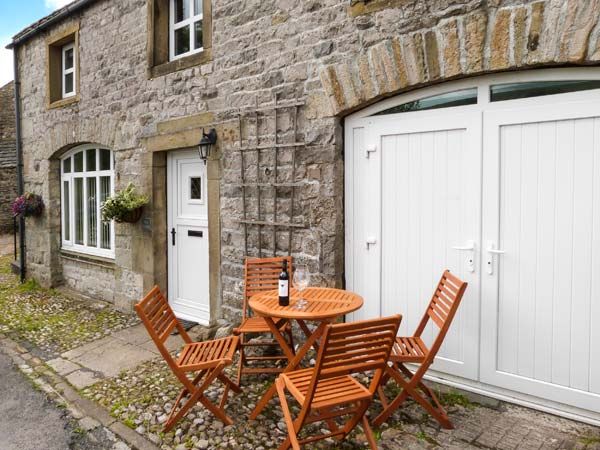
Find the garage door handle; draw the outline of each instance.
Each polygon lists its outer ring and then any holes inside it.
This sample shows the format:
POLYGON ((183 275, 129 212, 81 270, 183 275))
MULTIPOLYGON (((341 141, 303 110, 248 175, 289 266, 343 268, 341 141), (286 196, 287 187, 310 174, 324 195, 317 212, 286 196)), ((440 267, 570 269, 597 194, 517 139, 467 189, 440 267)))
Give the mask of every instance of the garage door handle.
POLYGON ((505 250, 495 249, 496 245, 493 241, 489 241, 487 247, 487 251, 486 268, 488 275, 492 275, 494 272, 494 260, 493 255, 500 255, 505 254, 505 250))
POLYGON ((474 251, 475 249, 475 245, 474 241, 470 240, 468 240, 465 246, 453 246, 452 248, 456 250, 463 251, 474 251))

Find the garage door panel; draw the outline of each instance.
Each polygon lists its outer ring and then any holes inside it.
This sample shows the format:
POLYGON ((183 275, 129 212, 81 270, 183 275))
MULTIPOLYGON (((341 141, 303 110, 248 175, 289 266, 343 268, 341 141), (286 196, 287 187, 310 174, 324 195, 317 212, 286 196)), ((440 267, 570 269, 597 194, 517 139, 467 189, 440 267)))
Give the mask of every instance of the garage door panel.
POLYGON ((590 343, 596 344, 589 350, 590 364, 590 391, 600 395, 600 350, 597 343, 600 342, 600 275, 600 233, 600 119, 594 119, 593 162, 593 199, 594 197, 592 234, 591 243, 592 254, 591 271, 592 275, 591 284, 590 327, 590 343))
MULTIPOLYGON (((473 184, 468 178, 473 176, 478 184, 477 171, 471 172, 473 166, 477 167, 477 158, 473 159, 473 150, 465 137, 469 133, 466 128, 389 135, 381 136, 381 258, 382 314, 386 315, 400 312, 404 315, 399 334, 412 335, 420 322, 441 273, 448 268, 462 277, 467 277, 466 255, 453 249, 471 239, 477 240, 478 205, 479 201, 477 188, 468 193, 473 184)), ((477 354, 476 342, 478 309, 476 284, 474 284, 472 297, 465 300, 465 306, 459 310, 437 359, 436 366, 467 376, 476 372, 476 360, 470 359, 467 369, 465 346, 471 346, 470 355, 477 354)), ((430 346, 437 331, 436 327, 429 325, 422 336, 430 346)))
POLYGON ((524 111, 486 115, 486 172, 483 177, 491 184, 484 184, 484 239, 494 241, 505 253, 495 258, 496 269, 492 275, 484 274, 483 315, 483 328, 496 327, 495 339, 484 339, 482 349, 482 381, 561 402, 600 411, 600 398, 594 398, 592 392, 598 392, 595 380, 600 374, 596 354, 600 352, 600 341, 596 340, 598 317, 598 263, 595 222, 600 208, 598 158, 599 117, 585 117, 585 108, 581 117, 533 122, 534 113, 524 111), (493 189, 493 170, 497 171, 497 193, 493 189), (495 150, 499 164, 495 170, 493 163, 495 150), (495 354, 493 359, 487 358, 486 353, 495 354), (495 305, 489 300, 496 297, 495 305), (493 206, 496 194, 497 207, 493 206))

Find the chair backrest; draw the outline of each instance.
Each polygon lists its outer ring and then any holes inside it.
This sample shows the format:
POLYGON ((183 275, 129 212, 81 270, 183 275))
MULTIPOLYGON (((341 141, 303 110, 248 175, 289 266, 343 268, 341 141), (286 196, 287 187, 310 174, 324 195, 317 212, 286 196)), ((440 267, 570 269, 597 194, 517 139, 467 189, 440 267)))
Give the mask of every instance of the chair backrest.
POLYGON ((158 286, 154 286, 148 294, 140 301, 134 307, 137 313, 157 347, 163 356, 170 359, 171 357, 164 343, 168 338, 173 330, 177 328, 181 336, 186 343, 190 343, 191 339, 183 327, 179 322, 163 294, 158 286))
POLYGON ((374 370, 375 374, 371 383, 370 389, 374 394, 396 338, 402 315, 395 315, 389 317, 350 323, 345 323, 329 325, 324 334, 315 367, 315 372, 311 386, 313 392, 308 393, 311 397, 320 381, 335 377, 374 370))
POLYGON ((441 346, 453 319, 456 313, 468 284, 454 275, 449 270, 445 270, 438 284, 425 313, 415 333, 415 336, 421 336, 427 324, 430 320, 438 327, 439 331, 430 349, 431 359, 433 358, 441 346))
POLYGON ((287 260, 288 273, 290 274, 290 282, 293 273, 292 260, 291 256, 285 257, 261 258, 247 258, 245 262, 244 297, 243 304, 243 318, 247 318, 249 314, 248 301, 251 296, 255 294, 266 291, 273 290, 278 288, 279 276, 282 269, 283 261, 287 260))

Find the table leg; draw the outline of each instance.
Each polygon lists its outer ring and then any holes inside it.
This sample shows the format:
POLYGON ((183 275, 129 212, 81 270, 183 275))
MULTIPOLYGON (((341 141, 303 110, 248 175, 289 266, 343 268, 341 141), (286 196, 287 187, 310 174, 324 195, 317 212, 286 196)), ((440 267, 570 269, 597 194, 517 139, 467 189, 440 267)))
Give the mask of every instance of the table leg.
MULTIPOLYGON (((310 338, 311 333, 310 330, 306 324, 307 323, 303 320, 297 320, 297 322, 299 326, 304 333, 307 338, 310 338)), ((313 345, 313 346, 318 353, 318 351, 319 347, 317 341, 315 341, 313 345)))
POLYGON ((289 363, 294 357, 294 352, 279 330, 274 322, 271 317, 264 317, 264 319, 274 337, 277 341, 281 347, 283 352, 288 360, 289 363))
MULTIPOLYGON (((293 371, 296 369, 302 360, 313 345, 323 334, 328 323, 322 321, 315 331, 311 334, 303 345, 298 351, 293 359, 292 358, 282 373, 293 371)), ((256 419, 269 402, 276 392, 276 386, 274 382, 260 400, 248 418, 252 419, 256 419)))

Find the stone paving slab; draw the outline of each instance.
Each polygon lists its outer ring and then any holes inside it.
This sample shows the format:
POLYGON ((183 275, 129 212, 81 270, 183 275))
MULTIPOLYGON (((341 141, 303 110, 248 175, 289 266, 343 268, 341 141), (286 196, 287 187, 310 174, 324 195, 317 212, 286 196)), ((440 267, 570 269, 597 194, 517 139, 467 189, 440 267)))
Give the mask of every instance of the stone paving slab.
POLYGON ((55 372, 62 376, 65 376, 81 368, 81 366, 70 361, 62 358, 56 358, 46 362, 46 364, 52 368, 55 372))
POLYGON ((90 386, 102 380, 99 376, 87 370, 79 370, 74 372, 73 372, 65 377, 68 381, 71 384, 77 389, 82 389, 90 386))

